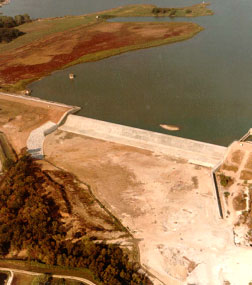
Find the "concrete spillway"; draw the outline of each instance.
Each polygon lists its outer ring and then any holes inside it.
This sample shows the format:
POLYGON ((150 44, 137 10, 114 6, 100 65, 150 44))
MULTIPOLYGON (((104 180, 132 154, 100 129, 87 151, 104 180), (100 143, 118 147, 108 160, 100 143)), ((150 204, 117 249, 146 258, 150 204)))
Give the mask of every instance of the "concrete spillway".
POLYGON ((188 160, 193 163, 212 167, 222 160, 226 151, 226 147, 211 144, 188 139, 158 133, 130 127, 112 123, 97 120, 73 115, 69 115, 64 125, 59 128, 59 129, 70 132, 83 135, 90 137, 136 147, 156 152, 159 152, 188 160))
POLYGON ((51 133, 52 132, 57 129, 57 124, 54 123, 50 121, 49 121, 31 132, 27 141, 27 148, 28 152, 32 155, 32 157, 39 159, 43 159, 44 156, 43 151, 43 146, 44 140, 46 135, 51 133))

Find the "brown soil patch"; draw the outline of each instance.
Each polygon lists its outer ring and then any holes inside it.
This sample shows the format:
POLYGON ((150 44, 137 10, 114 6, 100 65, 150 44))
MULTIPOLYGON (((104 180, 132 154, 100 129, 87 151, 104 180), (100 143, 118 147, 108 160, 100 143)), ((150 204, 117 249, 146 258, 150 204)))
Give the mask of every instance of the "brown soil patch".
POLYGON ((71 108, 60 106, 52 105, 48 103, 37 102, 23 99, 22 98, 6 96, 0 93, 0 131, 4 132, 10 141, 16 151, 19 152, 21 148, 25 147, 27 139, 31 131, 36 128, 48 121, 51 121, 57 123, 64 113, 71 108))
POLYGON ((14 273, 14 277, 12 283, 12 285, 28 285, 32 284, 33 280, 35 277, 36 276, 31 276, 26 274, 18 273, 14 273))
POLYGON ((238 211, 245 210, 246 208, 246 200, 243 194, 244 193, 239 193, 235 198, 234 196, 233 202, 233 206, 234 210, 238 211))
POLYGON ((248 171, 244 170, 242 171, 241 172, 240 179, 245 180, 252 180, 252 171, 248 171))
MULTIPOLYGON (((125 241, 125 237, 128 238, 130 237, 121 225, 116 223, 112 216, 101 207, 90 191, 88 186, 76 180, 76 178, 70 173, 63 171, 53 169, 55 170, 45 170, 47 177, 48 185, 47 187, 48 195, 52 196, 60 207, 60 210, 63 217, 63 221, 67 230, 67 238, 73 239, 74 238, 79 238, 83 236, 88 236, 89 238, 101 240, 114 240, 119 241, 123 238, 121 241, 125 241)), ((47 164, 43 166, 47 169, 47 164)))
POLYGON ((0 83, 4 86, 10 84, 14 84, 21 80, 28 79, 35 79, 46 75, 57 69, 61 69, 66 65, 77 60, 81 57, 98 52, 124 48, 130 46, 136 46, 160 40, 171 38, 178 38, 198 32, 199 28, 197 24, 189 23, 119 23, 102 22, 92 25, 79 27, 67 32, 62 32, 54 34, 16 49, 0 55, 0 83))
POLYGON ((231 165, 224 163, 221 167, 222 170, 224 170, 236 172, 238 171, 238 167, 234 165, 231 165))
POLYGON ((252 153, 250 153, 246 163, 245 168, 252 170, 252 153))
POLYGON ((235 163, 240 164, 244 156, 244 152, 240 150, 237 150, 233 152, 231 157, 231 161, 235 163))

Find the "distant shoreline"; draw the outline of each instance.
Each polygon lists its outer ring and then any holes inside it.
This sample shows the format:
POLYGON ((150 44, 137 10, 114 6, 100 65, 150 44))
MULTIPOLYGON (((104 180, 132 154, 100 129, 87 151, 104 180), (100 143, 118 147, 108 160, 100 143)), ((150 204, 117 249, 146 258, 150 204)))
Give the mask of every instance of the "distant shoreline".
POLYGON ((145 22, 110 22, 106 19, 121 17, 142 17, 159 15, 163 9, 162 16, 169 17, 174 10, 177 17, 191 17, 213 15, 212 11, 207 9, 208 4, 198 4, 196 5, 180 8, 158 8, 153 5, 127 5, 95 13, 77 16, 68 16, 61 18, 48 18, 36 20, 19 26, 19 30, 25 34, 8 43, 0 45, 0 65, 1 85, 0 90, 10 92, 22 92, 28 84, 50 74, 56 70, 61 70, 73 65, 86 62, 96 61, 130 51, 158 46, 186 40, 191 38, 204 29, 196 23, 186 22, 165 22, 161 23, 145 22), (159 13, 154 13, 152 9, 157 9, 159 13), (25 52, 21 47, 25 46, 25 52))

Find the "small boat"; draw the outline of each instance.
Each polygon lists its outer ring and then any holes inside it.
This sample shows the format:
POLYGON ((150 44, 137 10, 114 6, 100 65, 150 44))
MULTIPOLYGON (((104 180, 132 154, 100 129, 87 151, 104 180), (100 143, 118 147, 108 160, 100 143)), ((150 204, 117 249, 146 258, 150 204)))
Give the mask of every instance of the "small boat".
POLYGON ((30 95, 31 94, 31 90, 30 89, 26 89, 25 91, 25 95, 30 95))
POLYGON ((175 125, 160 124, 160 127, 166 130, 172 131, 176 131, 180 130, 180 127, 179 127, 175 125))
POLYGON ((69 79, 74 79, 75 75, 72 73, 69 74, 69 79))

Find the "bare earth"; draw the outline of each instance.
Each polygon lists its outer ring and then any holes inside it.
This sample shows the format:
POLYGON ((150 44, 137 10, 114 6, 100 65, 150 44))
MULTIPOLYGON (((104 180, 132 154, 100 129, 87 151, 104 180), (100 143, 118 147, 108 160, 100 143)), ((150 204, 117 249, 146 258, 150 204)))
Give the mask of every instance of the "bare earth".
POLYGON ((186 282, 192 284, 213 285, 224 284, 224 281, 230 281, 232 285, 248 284, 252 279, 252 275, 249 269, 252 258, 252 252, 244 248, 236 247, 233 242, 233 236, 232 229, 225 220, 221 220, 218 215, 217 203, 214 196, 210 174, 210 169, 193 165, 182 159, 178 159, 123 145, 107 142, 65 132, 58 130, 46 138, 45 145, 45 153, 48 160, 58 166, 75 174, 80 180, 89 184, 97 197, 128 227, 135 237, 139 239, 139 244, 142 264, 146 266, 165 284, 182 284, 186 282))
POLYGON ((46 122, 51 121, 57 123, 66 111, 72 108, 61 106, 52 105, 49 103, 45 103, 41 102, 22 99, 22 98, 6 96, 6 95, 0 93, 0 131, 4 132, 10 141, 15 150, 19 152, 21 148, 25 147, 27 139, 30 133, 33 129, 37 128, 46 122))
POLYGON ((219 169, 218 174, 223 174, 232 180, 224 187, 219 185, 225 217, 234 228, 235 236, 235 242, 239 245, 251 247, 252 241, 252 172, 252 146, 251 142, 234 142, 229 148, 229 149, 224 162, 219 169))

